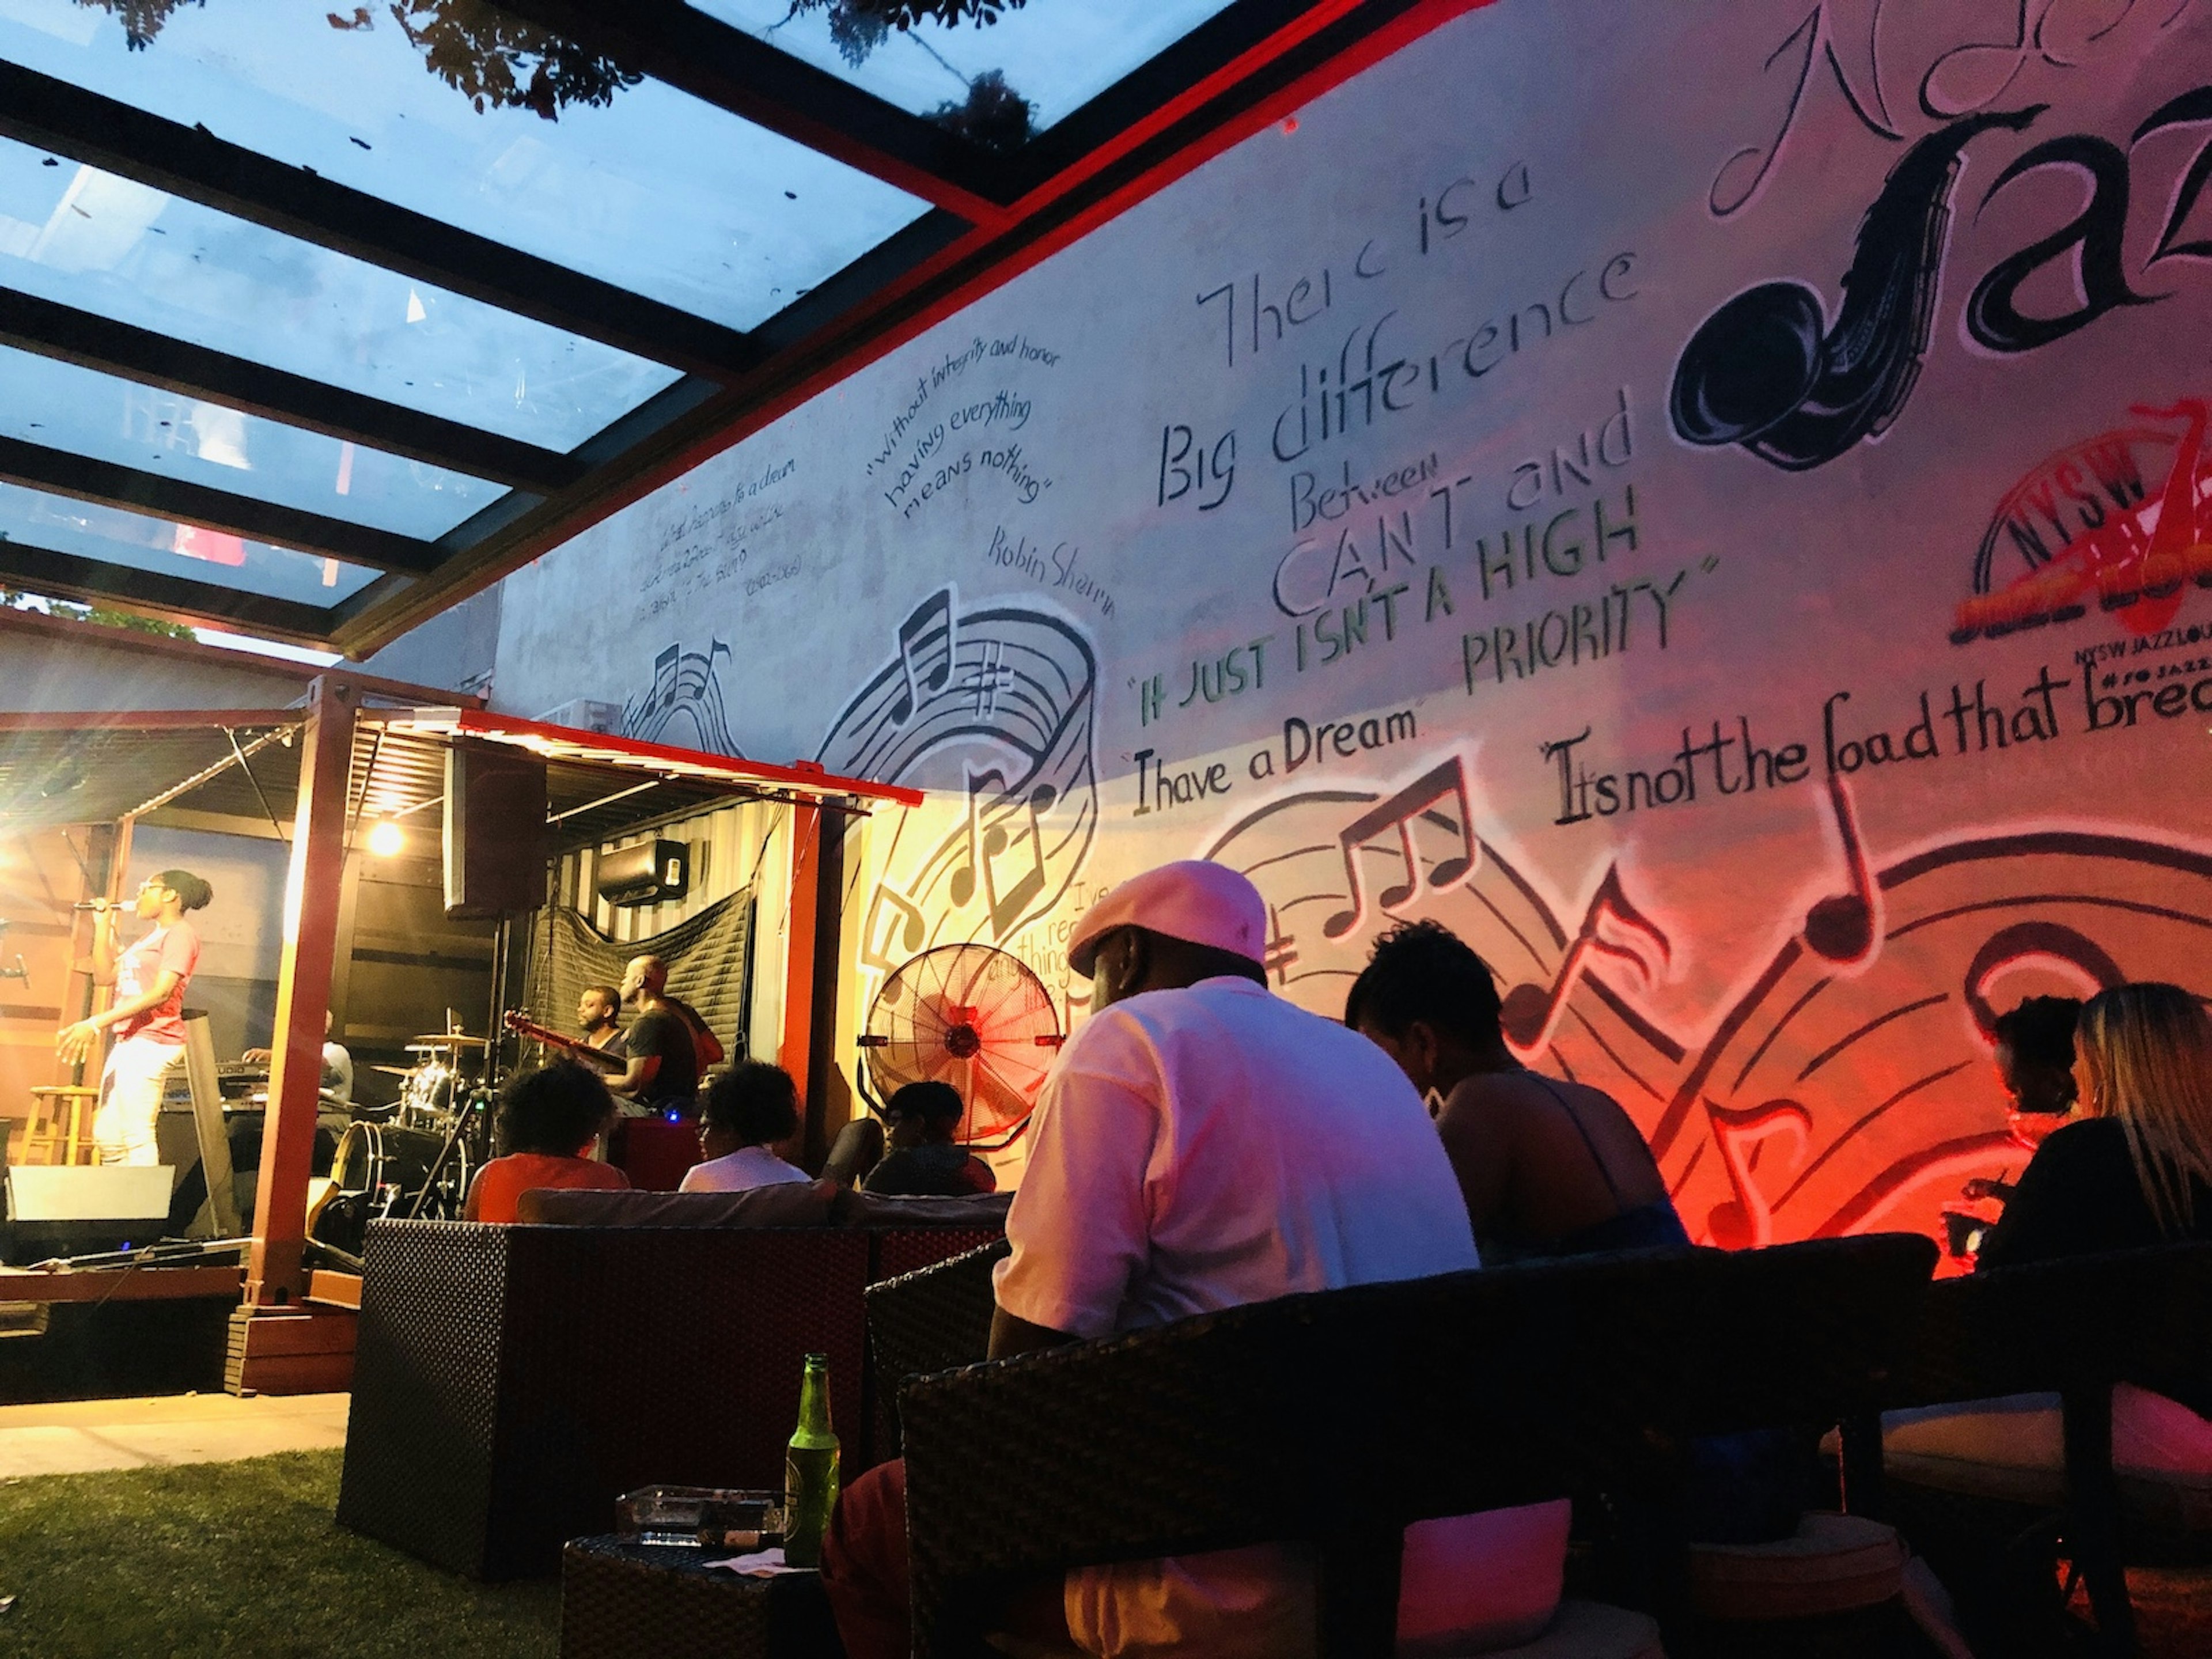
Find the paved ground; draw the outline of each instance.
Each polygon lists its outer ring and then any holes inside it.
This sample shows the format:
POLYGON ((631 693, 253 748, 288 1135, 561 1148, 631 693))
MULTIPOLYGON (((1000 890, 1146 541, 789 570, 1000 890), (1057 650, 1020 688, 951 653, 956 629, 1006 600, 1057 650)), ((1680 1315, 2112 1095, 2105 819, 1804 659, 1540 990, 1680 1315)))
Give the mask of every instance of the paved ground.
POLYGON ((0 1479, 237 1460, 274 1453, 340 1448, 344 1441, 349 1395, 343 1394, 242 1399, 219 1394, 0 1407, 0 1479))

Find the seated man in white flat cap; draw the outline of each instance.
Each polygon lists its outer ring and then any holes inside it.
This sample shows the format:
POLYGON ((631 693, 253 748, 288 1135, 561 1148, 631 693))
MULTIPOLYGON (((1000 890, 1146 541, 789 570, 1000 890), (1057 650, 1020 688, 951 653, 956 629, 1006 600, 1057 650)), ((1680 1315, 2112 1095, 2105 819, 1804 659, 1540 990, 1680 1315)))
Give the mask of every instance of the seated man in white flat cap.
MULTIPOLYGON (((1224 866, 1192 860, 1162 866, 1123 884, 1099 900, 1068 941, 1071 969, 1093 980, 1092 1014, 1059 1053, 1032 1120, 1030 1158, 1006 1221, 1012 1254, 998 1269, 992 1356, 1119 1334, 1287 1294, 1436 1275, 1479 1265, 1465 1206, 1435 1127, 1402 1073, 1364 1037, 1271 994, 1263 967, 1266 907, 1249 879, 1224 866)), ((1009 1620, 1028 1634, 1045 1614, 1086 1651, 1103 1656, 1297 1656, 1313 1650, 1312 1574, 1287 1547, 1267 1547, 1072 1571, 1056 1596, 1019 1598, 1009 1620)), ((1408 1530, 1400 1641, 1453 1638, 1453 1652, 1530 1639, 1550 1620, 1559 1597, 1568 1515, 1564 1503, 1428 1523, 1408 1530)), ((887 1464, 848 1488, 825 1551, 824 1582, 852 1659, 907 1651, 902 1467, 887 1464)))

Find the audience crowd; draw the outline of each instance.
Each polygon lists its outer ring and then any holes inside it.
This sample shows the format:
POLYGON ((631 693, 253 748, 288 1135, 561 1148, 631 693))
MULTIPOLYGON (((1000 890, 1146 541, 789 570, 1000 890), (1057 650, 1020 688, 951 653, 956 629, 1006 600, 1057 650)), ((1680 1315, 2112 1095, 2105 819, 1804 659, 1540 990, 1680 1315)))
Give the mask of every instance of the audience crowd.
MULTIPOLYGON (((1341 1024, 1304 1012, 1268 989, 1266 907, 1247 878, 1192 860, 1152 870, 1104 895, 1069 937, 1068 967, 1091 983, 1091 1015, 1060 1052, 1030 1121, 1027 1166, 1006 1218, 1011 1255, 997 1269, 992 1356, 1114 1335, 1285 1294, 1428 1276, 1510 1260, 1692 1246, 1648 1145, 1629 1113, 1601 1090, 1532 1070, 1506 1042, 1496 975, 1476 952, 1436 921, 1402 924, 1381 937, 1348 992, 1341 1024)), ((2017 1180, 1972 1182, 1969 1195, 2004 1206, 1979 1243, 1980 1270, 2186 1239, 2212 1240, 2212 1024, 2200 999, 2172 985, 2130 982, 2087 1000, 2033 997, 1994 1019, 1992 1058, 2016 1139, 2034 1152, 2017 1180)), ((1012 1634, 1109 1656, 1278 1656, 1312 1650, 1312 1566, 1286 1546, 1087 1569, 1007 1591, 1000 1620, 1012 1634)), ((1563 1502, 1425 1523, 1408 1529, 1400 1616, 1401 1645, 1472 1651, 1528 1639, 1545 1628, 1559 1601, 1569 1516, 1563 1502)), ((500 1152, 471 1188, 469 1219, 507 1222, 529 1188, 626 1185, 621 1173, 588 1155, 616 1110, 605 1081, 581 1065, 559 1060, 508 1083, 497 1116, 500 1152)), ((824 1583, 853 1659, 909 1651, 903 1464, 870 1469, 846 1486, 824 1550, 824 1583)), ((684 1192, 729 1192, 810 1178, 788 1158, 802 1121, 793 1079, 777 1066, 748 1060, 712 1079, 699 1104, 701 1162, 683 1178, 684 1192)), ((887 1152, 840 1152, 832 1171, 878 1194, 966 1196, 995 1189, 992 1170, 957 1139, 964 1103, 950 1084, 926 1080, 894 1092, 882 1112, 887 1152)), ((2212 1425, 2184 1403, 2124 1388, 2115 1407, 2116 1461, 2212 1473, 2212 1425)), ((1730 1510, 1758 1537, 1794 1526, 1798 1492, 1751 1437, 1700 1449, 1752 1498, 1730 1510)), ((681 1026, 653 958, 639 959, 629 1000, 681 1026)), ((1920 1414, 1967 1425, 1977 1413, 2056 1409, 2026 1399, 1920 1414)))

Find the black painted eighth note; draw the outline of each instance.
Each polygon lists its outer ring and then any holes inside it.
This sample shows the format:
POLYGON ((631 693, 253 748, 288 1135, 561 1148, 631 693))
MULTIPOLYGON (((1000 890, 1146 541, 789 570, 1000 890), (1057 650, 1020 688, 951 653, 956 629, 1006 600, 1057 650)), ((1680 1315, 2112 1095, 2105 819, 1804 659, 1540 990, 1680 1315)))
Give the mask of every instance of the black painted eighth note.
POLYGON ((894 723, 902 726, 911 719, 922 692, 939 692, 949 683, 954 665, 953 633, 950 588, 942 588, 916 608, 898 628, 900 665, 905 682, 890 712, 894 723))
POLYGON ((1469 798, 1462 763, 1455 755, 1396 793, 1382 800, 1343 830, 1338 838, 1351 896, 1351 906, 1324 921, 1323 934, 1333 940, 1355 931, 1367 914, 1366 884, 1358 855, 1362 845, 1394 828, 1397 832, 1405 864, 1405 879, 1382 890, 1375 896, 1382 910, 1390 913, 1410 900, 1419 886, 1420 874, 1412 823, 1448 795, 1455 800, 1459 814, 1456 829, 1462 851, 1436 864, 1429 873, 1429 886, 1439 890, 1455 884, 1470 873, 1475 863, 1475 847, 1469 798))
MULTIPOLYGON (((927 931, 926 920, 920 908, 886 882, 877 888, 862 927, 861 967, 890 974, 900 963, 891 955, 896 941, 902 941, 902 957, 910 957, 921 947, 927 931), (879 925, 887 915, 888 926, 879 925)), ((899 986, 895 976, 883 991, 887 1002, 896 1005, 899 986)))
POLYGON ((994 939, 1003 940, 1046 888, 1048 875, 1041 819, 1058 798, 1052 785, 1039 784, 1024 796, 1009 790, 1002 774, 992 769, 969 777, 967 862, 951 874, 949 894, 956 906, 964 906, 975 897, 979 877, 994 939), (1000 861, 1012 857, 1020 872, 1002 885, 1000 861), (1011 835, 1004 820, 1016 819, 1018 826, 1011 835))
POLYGON ((1840 775, 1831 775, 1827 790, 1844 854, 1850 890, 1822 898, 1808 908, 1801 934, 1813 954, 1838 966, 1862 963, 1871 954, 1875 940, 1875 885, 1868 863, 1849 790, 1840 775))

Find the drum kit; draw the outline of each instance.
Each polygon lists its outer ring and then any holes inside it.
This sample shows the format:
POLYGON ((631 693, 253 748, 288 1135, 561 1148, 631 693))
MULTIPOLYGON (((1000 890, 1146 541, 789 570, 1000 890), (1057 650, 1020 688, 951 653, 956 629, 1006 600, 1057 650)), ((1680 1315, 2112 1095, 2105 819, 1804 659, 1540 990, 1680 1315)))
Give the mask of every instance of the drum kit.
POLYGON ((330 1185, 310 1209, 309 1237, 343 1255, 360 1257, 369 1220, 392 1218, 460 1219, 471 1178, 483 1158, 491 1097, 484 1075, 486 1038, 451 1032, 419 1036, 406 1046, 415 1062, 407 1066, 373 1066, 368 1069, 402 1079, 398 1103, 382 1109, 357 1107, 337 1146, 330 1185))

